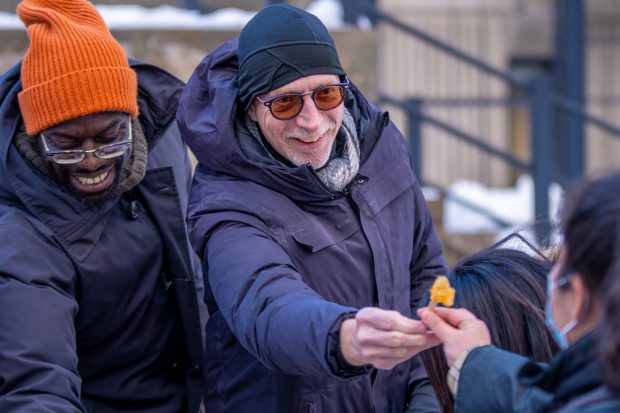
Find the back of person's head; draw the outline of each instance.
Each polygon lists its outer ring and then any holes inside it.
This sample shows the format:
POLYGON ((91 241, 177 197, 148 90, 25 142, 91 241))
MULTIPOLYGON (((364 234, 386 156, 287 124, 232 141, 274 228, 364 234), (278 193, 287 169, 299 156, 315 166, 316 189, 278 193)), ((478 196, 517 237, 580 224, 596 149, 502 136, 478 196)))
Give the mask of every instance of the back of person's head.
POLYGON ((618 227, 620 220, 620 170, 605 175, 591 177, 582 181, 579 185, 568 192, 562 215, 562 223, 561 227, 564 239, 563 244, 563 273, 574 271, 580 275, 590 295, 590 300, 597 300, 603 289, 605 276, 610 273, 613 257, 618 235, 614 229, 618 227))
POLYGON ((30 46, 26 53, 21 66, 22 91, 18 95, 20 109, 27 133, 31 136, 59 123, 92 113, 121 111, 136 117, 138 113, 137 96, 137 78, 135 72, 130 68, 125 54, 119 43, 113 38, 97 10, 90 2, 83 0, 24 0, 18 5, 17 12, 27 29, 30 40, 30 46))
POLYGON ((603 371, 603 379, 605 384, 611 389, 620 395, 620 221, 616 231, 616 242, 614 260, 606 277, 606 280, 601 299, 602 301, 602 320, 600 328, 600 334, 598 340, 600 365, 603 371))
MULTIPOLYGON (((544 313, 546 276, 550 270, 552 264, 541 255, 532 256, 521 250, 500 247, 506 240, 502 240, 497 244, 460 260, 452 270, 448 277, 451 285, 456 291, 454 306, 467 309, 486 323, 491 334, 492 343, 500 348, 523 355, 538 361, 546 361, 550 359, 557 348, 545 325, 544 313)), ((441 347, 436 347, 422 353, 422 358, 444 413, 453 411, 453 399, 446 383, 448 369, 441 347)))
POLYGON ((247 112, 256 97, 306 76, 321 74, 346 75, 340 64, 334 41, 324 24, 315 16, 294 6, 283 4, 279 4, 263 8, 245 25, 240 34, 238 51, 239 67, 238 81, 239 85, 238 98, 243 112, 247 112))

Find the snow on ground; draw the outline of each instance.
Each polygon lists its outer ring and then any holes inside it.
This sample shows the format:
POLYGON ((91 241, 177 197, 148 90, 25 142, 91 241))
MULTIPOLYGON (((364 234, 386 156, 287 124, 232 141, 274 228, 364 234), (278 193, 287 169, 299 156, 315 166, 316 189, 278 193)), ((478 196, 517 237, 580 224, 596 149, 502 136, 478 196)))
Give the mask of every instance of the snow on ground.
MULTIPOLYGON (((503 188, 488 188, 479 183, 465 180, 456 181, 448 189, 444 206, 443 226, 446 232, 459 233, 478 233, 493 232, 501 234, 515 230, 524 229, 529 229, 534 221, 534 201, 533 195, 534 187, 532 177, 524 175, 517 180, 515 187, 503 188), (465 207, 453 199, 455 197, 461 199, 490 212, 495 216, 508 223, 509 227, 507 228, 479 213, 465 207)), ((548 190, 550 204, 549 215, 552 220, 556 218, 558 209, 563 193, 559 185, 553 183, 548 190)))
MULTIPOLYGON (((201 14, 197 11, 185 9, 167 5, 153 8, 147 8, 137 5, 96 5, 99 11, 110 29, 135 30, 153 29, 158 30, 236 30, 240 29, 254 16, 255 12, 250 12, 234 8, 223 8, 207 14, 201 14)), ((345 28, 342 18, 343 13, 340 1, 336 0, 316 0, 308 6, 307 11, 318 16, 331 31, 345 28)), ((24 29, 24 25, 15 13, 0 12, 0 30, 7 30, 24 29)))
POLYGON ((9 13, 5 12, 0 12, 0 30, 7 30, 24 29, 24 25, 19 19, 16 14, 9 13))
POLYGON ((98 5, 97 7, 110 29, 134 30, 145 29, 163 30, 167 29, 182 30, 221 30, 238 29, 242 27, 253 17, 255 13, 233 8, 223 8, 208 14, 201 14, 195 10, 189 10, 167 5, 151 8, 147 8, 137 5, 98 5))
POLYGON ((338 29, 343 27, 343 9, 340 1, 334 0, 316 0, 310 4, 306 10, 319 18, 329 30, 338 29))

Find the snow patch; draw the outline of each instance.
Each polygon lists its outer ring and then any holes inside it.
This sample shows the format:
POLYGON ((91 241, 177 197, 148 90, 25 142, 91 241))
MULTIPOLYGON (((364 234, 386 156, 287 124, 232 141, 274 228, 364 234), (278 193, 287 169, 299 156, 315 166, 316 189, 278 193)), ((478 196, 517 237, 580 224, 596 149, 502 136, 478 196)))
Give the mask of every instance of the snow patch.
MULTIPOLYGON (((457 180, 448 188, 444 208, 443 224, 446 232, 471 234, 476 233, 498 233, 503 234, 515 230, 531 228, 535 221, 534 210, 534 187, 533 180, 528 174, 519 177, 514 187, 502 188, 490 188, 476 182, 465 180, 457 180), (454 198, 460 199, 489 212, 494 216, 507 223, 508 227, 503 226, 479 212, 474 211, 458 203, 454 198)), ((557 212, 564 191, 555 183, 548 188, 550 206, 549 215, 553 222, 557 217, 557 212)))
MULTIPOLYGON (((151 8, 131 4, 127 5, 100 5, 96 6, 110 30, 239 30, 257 13, 253 11, 246 11, 235 8, 222 8, 207 14, 201 14, 196 10, 190 10, 167 5, 151 8)), ((342 6, 338 0, 316 0, 308 6, 307 11, 317 16, 331 30, 344 28, 342 6)), ((0 12, 0 30, 23 30, 26 28, 16 14, 0 12)))

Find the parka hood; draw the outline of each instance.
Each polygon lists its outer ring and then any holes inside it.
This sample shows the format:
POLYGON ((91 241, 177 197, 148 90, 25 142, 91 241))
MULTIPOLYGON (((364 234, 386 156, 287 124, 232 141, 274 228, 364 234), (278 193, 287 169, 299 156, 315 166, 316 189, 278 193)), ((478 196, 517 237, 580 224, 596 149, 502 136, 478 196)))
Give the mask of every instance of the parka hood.
MULTIPOLYGON (((196 68, 181 95, 177 115, 177 120, 182 136, 200 163, 205 166, 209 173, 221 178, 248 180, 281 192, 301 202, 319 201, 323 199, 333 197, 333 193, 324 186, 311 166, 289 167, 273 163, 264 163, 250 159, 243 153, 236 136, 235 125, 237 117, 244 116, 237 105, 238 85, 238 59, 237 54, 238 40, 234 39, 225 43, 203 59, 196 68)), ((367 103, 362 96, 353 85, 345 100, 345 104, 356 121, 359 136, 363 138, 361 145, 361 157, 362 163, 376 142, 383 127, 387 122, 387 114, 381 112, 367 103)))

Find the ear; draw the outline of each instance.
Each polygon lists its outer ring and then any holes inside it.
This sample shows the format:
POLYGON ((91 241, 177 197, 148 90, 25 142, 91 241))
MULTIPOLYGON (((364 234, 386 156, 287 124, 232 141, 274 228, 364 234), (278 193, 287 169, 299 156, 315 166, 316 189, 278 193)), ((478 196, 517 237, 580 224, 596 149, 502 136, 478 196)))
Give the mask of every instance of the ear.
POLYGON ((257 118, 257 113, 256 104, 257 103, 253 102, 247 112, 247 114, 253 122, 257 122, 258 116, 257 118))
POLYGON ((590 302, 591 300, 590 293, 586 287, 586 286, 580 273, 576 273, 571 282, 571 287, 573 291, 574 296, 575 310, 574 319, 583 319, 587 317, 589 312, 592 310, 591 305, 594 304, 590 302))

